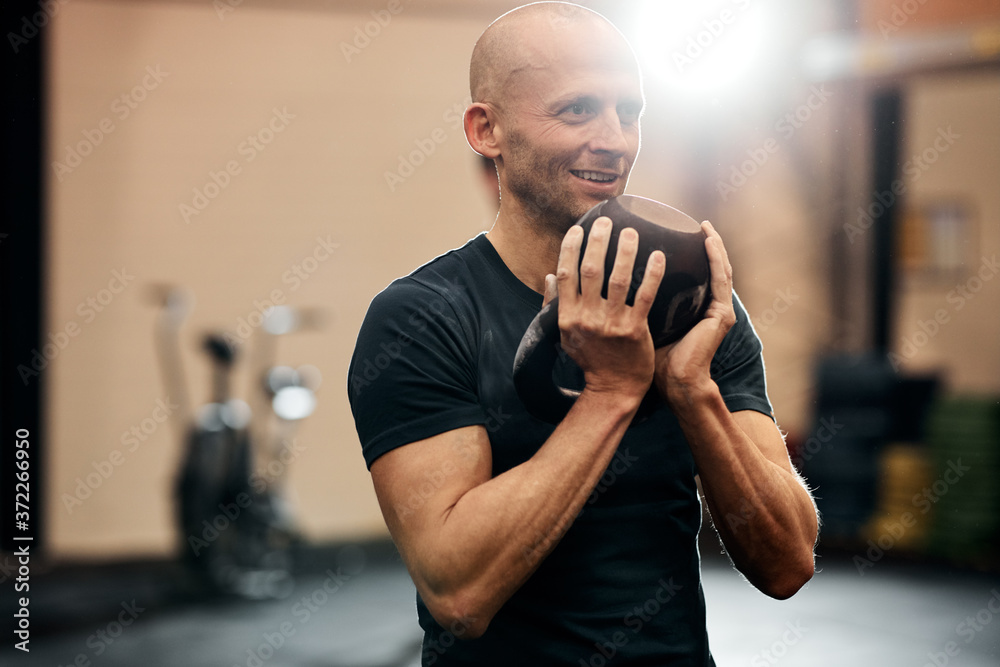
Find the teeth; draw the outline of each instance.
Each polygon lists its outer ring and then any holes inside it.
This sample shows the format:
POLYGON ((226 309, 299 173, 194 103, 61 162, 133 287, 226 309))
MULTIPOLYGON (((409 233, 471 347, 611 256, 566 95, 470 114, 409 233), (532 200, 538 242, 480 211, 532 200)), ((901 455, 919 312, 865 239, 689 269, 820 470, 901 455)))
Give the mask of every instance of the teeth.
POLYGON ((574 174, 586 180, 601 182, 609 182, 615 180, 616 176, 590 171, 573 171, 574 174))

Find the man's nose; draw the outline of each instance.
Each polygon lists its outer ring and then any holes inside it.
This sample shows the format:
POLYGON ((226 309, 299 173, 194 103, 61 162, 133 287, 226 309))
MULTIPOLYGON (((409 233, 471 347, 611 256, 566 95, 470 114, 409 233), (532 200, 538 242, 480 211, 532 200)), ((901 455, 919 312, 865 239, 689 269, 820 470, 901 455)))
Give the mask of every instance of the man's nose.
POLYGON ((611 154, 617 157, 629 153, 629 144, 622 127, 621 121, 616 109, 609 109, 598 117, 594 126, 594 134, 591 140, 591 149, 596 152, 602 152, 611 154))

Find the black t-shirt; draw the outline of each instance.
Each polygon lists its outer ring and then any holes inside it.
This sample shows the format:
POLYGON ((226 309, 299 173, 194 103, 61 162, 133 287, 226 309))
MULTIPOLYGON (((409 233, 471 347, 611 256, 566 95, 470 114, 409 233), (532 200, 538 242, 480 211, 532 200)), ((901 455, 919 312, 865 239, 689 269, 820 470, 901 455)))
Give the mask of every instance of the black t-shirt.
MULTIPOLYGON (((702 667, 713 664, 708 647, 697 541, 702 516, 692 456, 675 416, 665 407, 627 431, 609 467, 583 509, 555 549, 495 616, 482 638, 461 640, 464 627, 442 628, 417 595, 418 623, 424 628, 423 665, 678 665, 702 667)), ((522 335, 542 304, 542 297, 512 274, 486 237, 482 234, 394 282, 373 299, 361 329, 348 374, 349 397, 367 466, 389 450, 464 426, 484 425, 491 443, 494 476, 530 459, 555 428, 529 415, 516 394, 512 379, 513 360, 522 335)), ((739 300, 734 293, 737 322, 724 339, 712 363, 712 374, 730 411, 752 409, 770 415, 760 343, 739 300)))

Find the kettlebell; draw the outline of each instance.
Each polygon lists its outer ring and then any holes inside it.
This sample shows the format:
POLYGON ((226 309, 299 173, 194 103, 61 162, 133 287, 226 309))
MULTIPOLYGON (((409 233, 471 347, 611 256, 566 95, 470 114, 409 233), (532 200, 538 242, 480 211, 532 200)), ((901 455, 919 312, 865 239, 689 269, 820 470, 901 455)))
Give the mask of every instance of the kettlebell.
MULTIPOLYGON (((701 320, 711 301, 710 270, 705 245, 706 236, 699 223, 685 213, 657 201, 633 195, 621 195, 595 205, 575 223, 585 229, 580 255, 581 264, 594 220, 602 216, 610 218, 612 225, 606 256, 602 297, 607 298, 608 285, 617 252, 619 234, 631 226, 638 234, 638 249, 626 303, 633 306, 636 291, 641 283, 649 257, 656 250, 661 250, 666 258, 665 272, 648 316, 648 325, 656 348, 664 347, 678 340, 701 320)), ((515 356, 513 374, 515 389, 530 414, 543 421, 554 424, 560 423, 582 392, 558 385, 552 374, 561 350, 558 317, 558 296, 541 309, 526 329, 515 356)), ((662 403, 655 386, 651 386, 632 421, 633 425, 647 419, 662 403)))

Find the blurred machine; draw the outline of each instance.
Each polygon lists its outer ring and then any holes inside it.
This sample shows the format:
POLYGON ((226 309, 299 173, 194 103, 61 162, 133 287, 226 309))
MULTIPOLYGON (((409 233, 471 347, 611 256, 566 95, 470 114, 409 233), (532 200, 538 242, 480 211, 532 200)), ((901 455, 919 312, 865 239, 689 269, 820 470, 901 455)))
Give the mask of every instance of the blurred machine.
POLYGON ((313 412, 321 374, 313 365, 295 368, 274 365, 278 336, 320 327, 321 312, 275 305, 261 314, 260 324, 252 333, 255 343, 251 360, 252 389, 249 403, 232 395, 231 384, 240 339, 229 334, 210 333, 204 337, 203 348, 213 365, 211 400, 194 412, 191 408, 181 357, 180 328, 193 306, 193 297, 182 288, 160 286, 152 291, 161 310, 156 327, 156 343, 165 389, 180 404, 177 421, 184 454, 175 484, 176 520, 181 540, 182 560, 201 589, 211 594, 232 594, 251 599, 284 597, 292 590, 292 548, 299 538, 282 487, 293 453, 293 434, 298 424, 313 412))

